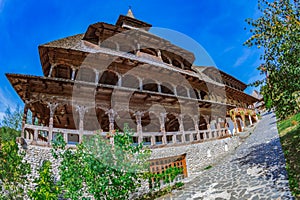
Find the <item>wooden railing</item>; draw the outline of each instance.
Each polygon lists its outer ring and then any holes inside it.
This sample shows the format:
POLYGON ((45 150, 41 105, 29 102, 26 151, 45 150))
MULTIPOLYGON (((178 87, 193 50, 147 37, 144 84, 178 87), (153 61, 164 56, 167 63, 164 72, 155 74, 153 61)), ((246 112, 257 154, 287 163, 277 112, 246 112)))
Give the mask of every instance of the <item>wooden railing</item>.
MULTIPOLYGON (((164 139, 164 134, 161 132, 142 132, 143 141, 144 145, 155 146, 168 145, 185 144, 189 144, 224 138, 230 137, 230 135, 227 128, 220 128, 222 129, 202 130, 198 131, 170 132, 165 133, 166 142, 164 139)), ((79 143, 79 130, 65 129, 57 128, 53 128, 52 137, 53 138, 49 138, 49 127, 45 126, 38 126, 34 125, 26 124, 24 128, 24 138, 30 143, 35 145, 48 146, 50 141, 55 140, 57 134, 61 134, 63 137, 65 142, 69 145, 75 145, 79 143)), ((84 131, 83 136, 90 136, 95 134, 99 134, 105 137, 109 135, 109 132, 91 131, 84 131)), ((133 133, 133 140, 137 145, 138 141, 138 133, 133 133)))

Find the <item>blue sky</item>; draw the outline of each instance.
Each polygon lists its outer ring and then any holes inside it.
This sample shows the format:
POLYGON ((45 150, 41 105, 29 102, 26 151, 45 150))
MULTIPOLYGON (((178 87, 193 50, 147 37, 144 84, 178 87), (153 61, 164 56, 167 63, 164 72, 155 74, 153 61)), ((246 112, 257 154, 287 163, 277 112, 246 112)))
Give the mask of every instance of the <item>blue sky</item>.
MULTIPOLYGON (((32 0, 0 0, 0 119, 7 106, 14 108, 17 104, 23 105, 21 101, 4 75, 6 73, 18 73, 25 74, 42 75, 41 66, 38 54, 38 45, 54 40, 86 31, 88 25, 101 21, 114 24, 120 14, 127 14, 128 6, 130 5, 136 18, 149 23, 156 27, 165 28, 177 31, 190 37, 194 40, 201 44, 214 61, 218 68, 236 77, 246 83, 249 83, 259 78, 259 73, 256 69, 260 62, 259 57, 260 51, 254 48, 250 49, 242 45, 245 40, 251 36, 249 32, 244 30, 247 25, 244 20, 247 18, 255 18, 258 16, 256 0, 193 0, 189 1, 175 0, 104 0, 93 1, 73 0, 67 0, 63 1, 59 0, 44 1, 32 0)), ((205 64, 205 60, 201 58, 201 55, 196 55, 197 59, 197 64, 205 64)), ((250 88, 245 91, 251 93, 254 88, 250 88)))

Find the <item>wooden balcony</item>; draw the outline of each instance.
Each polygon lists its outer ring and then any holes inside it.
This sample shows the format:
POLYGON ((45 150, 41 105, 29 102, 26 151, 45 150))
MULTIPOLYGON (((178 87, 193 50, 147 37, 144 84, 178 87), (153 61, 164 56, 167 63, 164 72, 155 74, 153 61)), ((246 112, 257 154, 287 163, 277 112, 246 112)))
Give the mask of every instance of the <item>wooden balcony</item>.
MULTIPOLYGON (((170 146, 185 145, 203 142, 225 138, 230 137, 230 135, 227 128, 220 128, 222 129, 200 130, 199 132, 195 131, 173 132, 166 132, 166 141, 163 140, 164 136, 162 132, 142 132, 142 140, 145 146, 149 146, 152 148, 156 148, 170 146)), ((28 144, 40 146, 51 146, 51 143, 49 141, 55 140, 57 134, 62 134, 64 140, 67 144, 67 146, 73 147, 77 144, 81 142, 79 139, 79 130, 64 129, 58 128, 53 128, 53 133, 52 138, 49 138, 49 127, 45 126, 39 126, 27 124, 25 125, 24 138, 28 144)), ((84 131, 83 136, 91 136, 95 134, 99 134, 107 138, 110 132, 92 131, 84 131)), ((134 133, 133 138, 134 144, 138 144, 138 133, 134 133)), ((114 140, 111 137, 110 140, 114 140)))

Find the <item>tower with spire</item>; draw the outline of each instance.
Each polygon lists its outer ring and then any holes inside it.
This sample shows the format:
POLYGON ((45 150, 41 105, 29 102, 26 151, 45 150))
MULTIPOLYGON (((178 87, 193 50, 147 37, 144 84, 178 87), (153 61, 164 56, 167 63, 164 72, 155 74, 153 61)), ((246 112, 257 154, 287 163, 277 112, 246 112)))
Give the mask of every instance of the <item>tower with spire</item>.
POLYGON ((130 5, 126 16, 133 18, 135 18, 132 11, 131 7, 130 5))
POLYGON ((123 28, 130 29, 143 29, 147 31, 152 27, 152 25, 142 21, 135 18, 131 8, 131 6, 130 5, 127 13, 125 17, 125 15, 120 15, 116 23, 116 26, 119 26, 123 28))

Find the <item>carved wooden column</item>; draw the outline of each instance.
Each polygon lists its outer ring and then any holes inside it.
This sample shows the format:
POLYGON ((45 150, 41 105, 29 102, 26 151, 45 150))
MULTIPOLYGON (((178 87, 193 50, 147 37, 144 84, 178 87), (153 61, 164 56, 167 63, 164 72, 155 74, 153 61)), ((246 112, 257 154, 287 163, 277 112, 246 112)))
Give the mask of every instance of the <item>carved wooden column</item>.
POLYGON ((177 117, 179 124, 179 132, 181 133, 182 137, 182 142, 184 143, 186 141, 185 138, 184 126, 183 122, 184 116, 183 114, 179 114, 177 117))
POLYGON ((137 126, 138 142, 139 144, 143 142, 142 127, 142 121, 141 119, 144 114, 142 113, 144 112, 137 111, 135 114, 135 115, 137 126))
POLYGON ((137 52, 140 52, 141 46, 138 42, 137 45, 137 52))
POLYGON ((48 143, 50 144, 53 138, 53 119, 55 112, 56 109, 58 105, 58 103, 52 103, 48 102, 47 104, 48 104, 47 108, 48 107, 50 112, 49 125, 48 139, 48 143))
POLYGON ((192 119, 193 119, 195 130, 197 133, 197 141, 200 141, 200 137, 199 124, 199 116, 198 115, 194 115, 192 119))
POLYGON ((84 106, 77 105, 76 107, 76 111, 78 111, 79 115, 79 121, 80 119, 79 124, 79 143, 83 142, 82 141, 83 136, 84 132, 84 118, 86 111, 87 113, 87 108, 84 106))
POLYGON ((36 117, 36 113, 32 112, 32 125, 35 125, 36 117))
POLYGON ((204 139, 208 139, 212 138, 212 133, 210 123, 210 119, 209 121, 210 116, 206 115, 203 116, 205 121, 206 121, 207 127, 208 132, 209 130, 209 137, 207 137, 206 133, 204 139))
POLYGON ((64 133, 63 136, 64 140, 66 143, 67 145, 68 143, 68 133, 64 133))
POLYGON ((38 140, 38 129, 35 129, 34 132, 33 140, 36 141, 38 140))
POLYGON ((219 119, 216 120, 217 124, 217 131, 220 138, 222 135, 221 131, 221 127, 219 119))
POLYGON ((118 51, 120 50, 120 46, 119 43, 115 42, 117 52, 118 51))
POLYGON ((49 72, 48 77, 51 77, 52 76, 52 72, 55 66, 51 64, 51 66, 49 72))
POLYGON ((232 134, 234 135, 238 133, 237 122, 236 123, 236 118, 233 119, 234 130, 232 134))
POLYGON ((98 84, 99 82, 100 75, 100 71, 99 71, 95 69, 94 68, 95 76, 95 84, 98 84))
POLYGON ((187 88, 186 87, 187 91, 186 89, 187 93, 187 95, 190 99, 191 97, 190 90, 187 88))
POLYGON ((71 80, 75 80, 76 68, 72 66, 72 71, 71 80))
POLYGON ((245 120, 245 116, 246 118, 245 114, 243 115, 241 115, 243 126, 242 125, 242 130, 243 132, 246 125, 245 120))
POLYGON ((113 133, 114 129, 114 119, 117 114, 116 111, 115 111, 112 109, 109 110, 105 113, 108 114, 109 120, 109 129, 110 133, 113 133))
POLYGON ((122 76, 118 76, 118 82, 117 84, 120 88, 122 85, 122 76))
POLYGON ((175 85, 174 88, 174 95, 177 96, 177 90, 175 85))
POLYGON ((250 125, 252 125, 253 124, 250 113, 248 116, 249 117, 250 125))
POLYGON ((25 136, 25 125, 27 120, 28 106, 26 103, 24 106, 24 109, 22 121, 22 128, 21 137, 25 139, 27 138, 24 138, 25 136))
POLYGON ((160 131, 161 131, 163 135, 162 138, 162 142, 163 144, 167 144, 166 132, 165 127, 165 120, 167 113, 160 113, 159 115, 160 127, 160 131))
POLYGON ((160 58, 162 60, 161 52, 158 48, 157 52, 158 58, 160 58))
POLYGON ((157 84, 157 88, 159 93, 161 93, 162 92, 161 85, 162 84, 157 84))
POLYGON ((143 89, 143 81, 140 77, 139 79, 139 91, 142 91, 143 89))
POLYGON ((115 117, 117 114, 117 112, 112 109, 109 110, 105 113, 108 114, 109 122, 109 128, 110 142, 113 146, 114 144, 114 139, 113 137, 115 129, 114 126, 114 121, 115 117))
POLYGON ((152 146, 156 144, 155 137, 153 134, 151 137, 151 144, 152 146))

